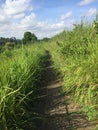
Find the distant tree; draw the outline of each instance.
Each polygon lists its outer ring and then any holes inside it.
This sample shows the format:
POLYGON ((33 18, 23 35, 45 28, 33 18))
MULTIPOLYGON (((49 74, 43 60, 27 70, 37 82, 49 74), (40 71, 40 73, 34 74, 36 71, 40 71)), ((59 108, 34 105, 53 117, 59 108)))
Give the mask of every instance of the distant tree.
POLYGON ((32 36, 32 42, 38 41, 37 40, 37 38, 33 32, 31 38, 32 36))
POLYGON ((4 39, 6 38, 0 37, 0 45, 4 45, 6 40, 4 39))
POLYGON ((23 42, 24 44, 31 41, 31 32, 26 32, 24 33, 23 42))
POLYGON ((4 48, 2 49, 6 50, 10 50, 14 48, 15 47, 15 43, 13 42, 6 42, 4 48))
POLYGON ((30 32, 25 32, 24 35, 23 39, 23 43, 26 43, 31 42, 29 43, 34 42, 37 40, 37 36, 36 38, 35 34, 33 34, 30 32))
POLYGON ((51 39, 46 37, 41 40, 47 42, 51 39))
POLYGON ((17 41, 15 37, 11 37, 10 40, 10 42, 12 42, 16 43, 17 41))

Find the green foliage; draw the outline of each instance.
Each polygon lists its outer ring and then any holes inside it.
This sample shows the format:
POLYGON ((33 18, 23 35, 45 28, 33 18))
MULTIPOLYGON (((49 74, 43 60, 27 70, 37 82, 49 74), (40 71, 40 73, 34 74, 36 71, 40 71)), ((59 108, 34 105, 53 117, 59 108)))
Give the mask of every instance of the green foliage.
POLYGON ((30 42, 35 43, 33 42, 37 41, 37 36, 36 38, 35 34, 33 34, 30 32, 25 32, 24 35, 23 41, 24 45, 26 43, 32 43, 30 42))
POLYGON ((93 130, 98 130, 98 124, 95 129, 93 130))
POLYGON ((6 45, 4 44, 8 42, 12 43, 12 42, 16 44, 19 40, 14 37, 8 38, 0 37, 0 45, 6 45))
POLYGON ((96 34, 98 34, 98 21, 94 21, 93 26, 93 27, 95 30, 96 34))
POLYGON ((32 41, 30 42, 34 43, 32 42, 37 41, 37 38, 34 33, 31 35, 32 41))
POLYGON ((83 110, 88 116, 89 120, 93 119, 97 119, 98 115, 98 113, 95 108, 94 106, 89 106, 91 107, 87 106, 85 106, 84 105, 83 110))
POLYGON ((93 28, 90 26, 85 25, 87 26, 81 25, 83 26, 78 25, 73 31, 65 31, 61 33, 62 34, 56 36, 52 39, 50 49, 54 63, 54 67, 60 75, 60 77, 63 82, 63 86, 62 88, 64 92, 68 93, 72 93, 74 96, 75 101, 84 107, 85 105, 86 107, 87 108, 83 109, 87 115, 89 119, 94 119, 98 117, 98 111, 97 113, 98 107, 98 59, 97 61, 98 55, 98 38, 96 34, 93 38, 92 34, 93 28))
POLYGON ((35 125, 34 124, 34 120, 40 116, 35 111, 36 109, 35 102, 37 102, 38 92, 37 92, 40 87, 41 79, 42 81, 44 63, 45 57, 45 52, 43 48, 39 45, 33 45, 33 48, 31 45, 27 47, 21 46, 23 47, 19 49, 9 50, 6 51, 0 55, 0 65, 0 129, 3 130, 7 129, 12 130, 20 130, 29 129, 34 129, 35 125))

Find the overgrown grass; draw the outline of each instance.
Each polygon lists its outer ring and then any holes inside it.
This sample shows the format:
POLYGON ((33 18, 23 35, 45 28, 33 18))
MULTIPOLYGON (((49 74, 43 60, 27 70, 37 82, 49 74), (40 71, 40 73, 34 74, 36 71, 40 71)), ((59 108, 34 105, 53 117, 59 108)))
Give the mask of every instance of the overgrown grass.
POLYGON ((35 128, 34 119, 38 118, 39 116, 36 112, 35 103, 34 105, 35 100, 37 103, 37 98, 38 94, 37 92, 40 87, 41 82, 44 70, 43 68, 44 68, 45 55, 45 50, 39 45, 32 45, 28 46, 23 46, 23 47, 19 49, 7 50, 3 52, 0 56, 0 102, 0 129, 3 130, 25 130, 33 129, 35 128))
POLYGON ((87 115, 89 119, 97 119, 98 117, 98 37, 94 32, 92 27, 88 26, 82 26, 80 25, 72 31, 65 31, 59 35, 55 36, 52 41, 50 48, 51 54, 52 54, 52 58, 54 62, 54 66, 58 73, 59 71, 61 78, 61 79, 63 82, 63 91, 67 93, 72 93, 74 96, 75 101, 82 105, 83 109, 83 110, 87 115))

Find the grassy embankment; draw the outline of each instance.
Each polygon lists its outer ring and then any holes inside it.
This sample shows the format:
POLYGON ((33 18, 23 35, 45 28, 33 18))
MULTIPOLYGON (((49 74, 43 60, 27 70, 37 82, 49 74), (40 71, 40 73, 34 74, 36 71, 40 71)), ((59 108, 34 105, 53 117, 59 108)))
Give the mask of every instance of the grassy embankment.
POLYGON ((60 34, 56 35, 51 41, 50 51, 51 51, 53 62, 54 60, 54 67, 59 74, 63 83, 63 87, 62 88, 64 93, 71 93, 72 96, 73 94, 73 99, 83 107, 83 110, 87 115, 89 119, 97 119, 98 117, 98 35, 95 34, 92 27, 87 25, 86 26, 82 26, 80 25, 72 31, 65 31, 60 34))
POLYGON ((35 129, 35 125, 34 123, 36 118, 39 118, 39 116, 36 112, 36 106, 38 99, 39 101, 38 95, 39 97, 38 90, 41 86, 41 82, 43 75, 44 69, 45 54, 46 56, 45 51, 41 45, 31 45, 29 46, 23 46, 22 48, 10 50, 7 50, 0 54, 0 100, 0 130, 24 130, 35 129))
MULTIPOLYGON (((45 50, 42 45, 32 45, 18 49, 10 51, 4 51, 0 56, 0 70, 0 129, 5 130, 9 129, 12 130, 14 129, 19 130, 30 129, 34 129, 35 125, 33 120, 40 117, 37 114, 35 105, 37 101, 38 94, 38 90, 40 87, 42 76, 43 76, 45 56, 45 50)), ((95 34, 93 34, 93 29, 88 26, 79 26, 72 31, 65 31, 51 39, 50 43, 43 45, 47 50, 49 49, 53 59, 54 63, 54 67, 59 74, 61 79, 63 82, 63 87, 62 85, 63 92, 68 93, 72 93, 73 99, 83 107, 83 110, 87 115, 89 119, 96 119, 98 116, 98 36, 95 34)))

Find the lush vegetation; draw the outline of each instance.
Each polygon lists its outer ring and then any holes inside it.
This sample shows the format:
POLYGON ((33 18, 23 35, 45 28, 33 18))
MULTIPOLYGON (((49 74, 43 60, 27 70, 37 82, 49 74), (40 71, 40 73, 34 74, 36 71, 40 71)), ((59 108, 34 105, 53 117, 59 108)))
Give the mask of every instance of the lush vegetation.
POLYGON ((38 113, 36 111, 36 105, 38 101, 38 96, 39 96, 38 91, 41 87, 41 82, 43 75, 44 69, 45 54, 46 56, 44 49, 39 45, 35 45, 31 46, 23 46, 22 47, 18 49, 14 49, 14 48, 11 50, 8 49, 1 53, 0 58, 0 68, 0 129, 3 130, 25 130, 34 129, 35 126, 34 121, 35 119, 39 117, 38 113))
POLYGON ((25 31, 24 36, 23 40, 22 40, 24 44, 32 42, 30 43, 35 43, 33 42, 37 41, 37 36, 36 38, 35 34, 33 34, 30 32, 26 32, 25 31))
POLYGON ((52 58, 54 62, 54 66, 56 70, 60 76, 63 83, 63 87, 62 88, 65 93, 71 93, 71 96, 72 94, 74 100, 82 106, 83 110, 87 115, 89 119, 94 119, 98 118, 98 40, 97 31, 92 26, 81 24, 79 25, 75 25, 75 27, 73 31, 65 31, 60 34, 55 36, 51 41, 51 45, 50 49, 52 56, 52 58))
MULTIPOLYGON (((97 37, 98 29, 98 25, 95 21, 94 29, 92 26, 82 24, 74 26, 76 27, 71 31, 64 31, 60 34, 57 35, 51 39, 47 38, 41 39, 43 40, 38 40, 36 36, 30 32, 25 32, 24 37, 20 42, 26 44, 24 45, 20 44, 19 46, 13 46, 9 43, 3 45, 3 50, 0 54, 0 69, 0 129, 3 130, 30 130, 36 128, 35 124, 35 120, 39 118, 39 114, 37 112, 37 106, 39 99, 39 90, 42 86, 41 85, 44 71, 46 56, 45 50, 49 50, 52 56, 52 59, 54 63, 54 67, 56 71, 63 83, 62 89, 64 93, 70 93, 74 100, 82 106, 83 110, 87 115, 89 119, 96 119, 98 116, 98 59, 98 35, 97 37)), ((13 43, 15 41, 5 41, 13 43)))

